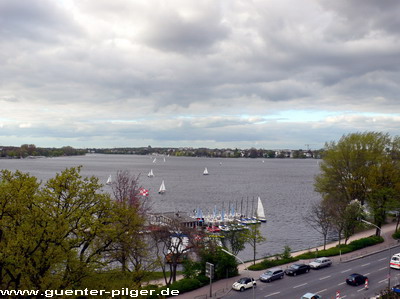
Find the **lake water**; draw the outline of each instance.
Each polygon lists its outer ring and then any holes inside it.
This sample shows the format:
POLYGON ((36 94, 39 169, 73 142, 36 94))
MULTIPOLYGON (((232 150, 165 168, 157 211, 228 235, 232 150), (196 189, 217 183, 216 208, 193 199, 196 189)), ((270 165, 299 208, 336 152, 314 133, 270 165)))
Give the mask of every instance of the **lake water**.
MULTIPOLYGON (((157 156, 154 163, 154 156, 110 155, 89 154, 85 156, 14 160, 0 159, 0 169, 18 170, 29 173, 43 181, 48 180, 66 168, 82 165, 81 175, 86 176, 97 176, 104 184, 110 174, 114 176, 118 170, 128 170, 134 175, 139 175, 140 185, 149 190, 154 212, 181 211, 190 212, 200 207, 204 213, 211 213, 215 205, 220 211, 223 205, 227 208, 230 202, 234 206, 236 201, 239 207, 242 200, 244 212, 249 199, 249 210, 253 198, 260 197, 263 202, 268 222, 261 225, 260 230, 267 240, 257 246, 258 257, 282 252, 286 244, 294 251, 311 248, 322 244, 322 238, 320 234, 308 226, 303 219, 312 203, 321 200, 320 195, 313 190, 314 176, 319 173, 319 167, 316 159, 233 159, 178 157, 166 157, 164 162, 163 156, 157 156), (165 181, 167 192, 163 195, 157 194, 162 180, 165 181), (154 178, 148 178, 146 174, 153 168, 154 178), (209 172, 208 176, 203 175, 203 171, 206 166, 209 172)), ((244 259, 248 260, 252 258, 251 247, 238 254, 244 259)), ((111 193, 109 187, 105 186, 103 191, 111 193)))

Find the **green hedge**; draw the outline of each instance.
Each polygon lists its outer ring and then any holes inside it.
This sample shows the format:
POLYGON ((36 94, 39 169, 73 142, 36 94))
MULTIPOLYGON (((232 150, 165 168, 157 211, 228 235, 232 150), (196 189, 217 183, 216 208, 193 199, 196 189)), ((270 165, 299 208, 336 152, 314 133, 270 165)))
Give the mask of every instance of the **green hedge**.
MULTIPOLYGON (((203 283, 197 279, 193 278, 184 278, 182 279, 177 281, 173 283, 169 286, 169 289, 176 290, 178 290, 180 294, 199 288, 204 285, 203 284, 203 283)), ((165 289, 168 287, 164 287, 161 289, 165 289)))
POLYGON ((396 240, 400 239, 400 230, 397 230, 396 232, 392 234, 393 239, 398 239, 396 240))
POLYGON ((303 259, 313 259, 317 257, 321 257, 336 256, 340 254, 343 254, 361 249, 367 247, 381 243, 385 240, 380 236, 372 236, 356 240, 355 240, 346 245, 342 244, 335 247, 324 250, 322 250, 304 253, 295 257, 288 259, 278 259, 272 260, 266 259, 261 262, 256 264, 249 267, 249 270, 261 270, 273 267, 292 262, 303 259))
POLYGON ((299 260, 299 258, 297 257, 290 257, 292 258, 282 259, 276 259, 272 260, 266 259, 259 263, 249 266, 248 269, 251 270, 256 271, 274 267, 289 263, 299 260))

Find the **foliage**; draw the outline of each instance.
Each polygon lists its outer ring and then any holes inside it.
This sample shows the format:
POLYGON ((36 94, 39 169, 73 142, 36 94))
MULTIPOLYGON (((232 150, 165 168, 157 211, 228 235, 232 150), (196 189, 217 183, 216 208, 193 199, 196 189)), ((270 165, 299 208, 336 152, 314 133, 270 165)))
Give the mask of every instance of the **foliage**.
POLYGON ((329 256, 335 256, 341 254, 343 254, 354 251, 381 243, 384 241, 382 237, 378 236, 371 236, 369 237, 363 238, 353 241, 346 245, 342 244, 325 250, 320 250, 317 252, 308 252, 298 256, 296 256, 300 259, 311 259, 316 257, 329 256))
POLYGON ((37 156, 47 157, 68 156, 79 155, 84 155, 86 152, 86 150, 78 149, 74 149, 73 147, 67 146, 60 148, 43 148, 37 147, 33 144, 24 144, 19 147, 3 146, 0 150, 0 157, 13 158, 39 157, 37 156))
MULTIPOLYGON (((119 225, 122 215, 126 215, 128 211, 121 212, 124 208, 118 203, 112 200, 109 195, 100 192, 101 186, 95 177, 85 178, 81 177, 80 172, 81 167, 67 169, 50 179, 41 187, 36 178, 18 171, 14 173, 4 170, 0 172, 0 288, 5 289, 34 289, 43 290, 48 289, 81 288, 86 285, 90 285, 94 289, 98 289, 104 285, 107 290, 111 284, 102 279, 110 261, 109 253, 113 250, 113 244, 124 237, 130 237, 130 232, 126 234, 126 227, 119 225)), ((140 285, 135 279, 136 272, 124 274, 124 279, 118 279, 118 286, 124 286, 140 285)), ((133 221, 140 220, 135 212, 129 214, 133 221)))
POLYGON ((256 271, 262 270, 278 266, 286 264, 297 261, 300 259, 296 257, 290 257, 292 258, 280 259, 265 259, 259 263, 254 264, 248 267, 249 270, 256 271))
POLYGON ((194 278, 188 279, 190 278, 184 278, 186 279, 182 279, 173 283, 169 286, 170 289, 179 290, 179 294, 196 289, 204 285, 197 279, 192 279, 194 278))
POLYGON ((282 259, 290 259, 291 257, 291 248, 287 245, 285 245, 284 250, 280 256, 278 256, 282 259))
POLYGON ((297 256, 288 258, 281 258, 282 255, 278 255, 278 258, 273 259, 269 258, 264 259, 262 262, 250 266, 248 270, 252 270, 256 271, 265 269, 285 264, 299 260, 313 259, 317 257, 323 257, 336 256, 340 254, 344 254, 350 252, 381 243, 384 241, 382 237, 378 236, 372 236, 364 238, 353 241, 346 245, 341 244, 331 248, 325 250, 321 250, 312 252, 307 252, 297 256))
POLYGON ((398 239, 396 240, 400 239, 400 230, 397 230, 396 232, 392 234, 393 239, 398 239))
POLYGON ((222 239, 223 245, 228 248, 229 251, 236 255, 241 251, 245 249, 246 238, 247 230, 232 230, 230 231, 225 233, 225 238, 222 239))
POLYGON ((237 263, 236 258, 222 251, 220 247, 216 246, 209 246, 203 249, 200 254, 200 260, 202 267, 201 271, 201 275, 205 275, 205 268, 206 262, 214 264, 214 279, 217 280, 224 278, 231 277, 238 275, 237 263))
MULTIPOLYGON (((399 137, 392 138, 387 134, 376 132, 366 132, 364 133, 356 133, 343 136, 338 142, 331 142, 326 144, 321 169, 321 174, 316 177, 315 184, 315 190, 321 194, 333 218, 332 222, 338 233, 339 239, 344 232, 346 240, 354 229, 355 220, 348 217, 346 210, 349 203, 358 200, 363 206, 367 205, 374 219, 374 224, 380 228, 385 221, 386 213, 389 209, 398 209, 400 205, 400 141, 399 137)), ((376 229, 378 235, 380 230, 376 229)))

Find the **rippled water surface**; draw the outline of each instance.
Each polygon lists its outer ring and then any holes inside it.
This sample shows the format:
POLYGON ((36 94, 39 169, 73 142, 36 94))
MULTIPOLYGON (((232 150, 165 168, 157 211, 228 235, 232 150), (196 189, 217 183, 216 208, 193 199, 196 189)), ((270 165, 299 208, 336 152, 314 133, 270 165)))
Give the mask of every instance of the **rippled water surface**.
MULTIPOLYGON (((82 176, 97 176, 104 184, 110 174, 114 176, 118 170, 128 170, 135 175, 140 175, 139 179, 142 186, 150 190, 150 194, 154 211, 182 211, 191 212, 197 208, 201 208, 204 213, 213 211, 215 204, 220 211, 223 205, 227 208, 229 204, 239 207, 241 202, 243 211, 251 208, 252 199, 260 196, 263 202, 268 222, 260 226, 261 233, 267 238, 266 242, 258 245, 257 256, 263 256, 269 254, 281 253, 286 244, 294 250, 306 249, 322 244, 322 237, 305 223, 303 218, 312 203, 320 200, 320 195, 313 190, 314 176, 319 172, 318 162, 313 159, 226 159, 210 158, 166 157, 165 162, 162 156, 157 156, 155 164, 152 160, 156 157, 128 155, 102 155, 92 154, 87 156, 14 160, 0 160, 0 169, 19 170, 29 173, 45 181, 66 168, 75 166, 82 165, 82 176), (165 181, 167 191, 163 196, 157 193, 162 180, 165 181), (154 178, 148 178, 146 174, 153 168, 154 178), (209 173, 208 177, 203 175, 203 171, 207 166, 209 173)), ((239 254, 245 259, 250 259, 252 255, 249 247, 239 254)), ((106 185, 104 191, 110 191, 106 185)))

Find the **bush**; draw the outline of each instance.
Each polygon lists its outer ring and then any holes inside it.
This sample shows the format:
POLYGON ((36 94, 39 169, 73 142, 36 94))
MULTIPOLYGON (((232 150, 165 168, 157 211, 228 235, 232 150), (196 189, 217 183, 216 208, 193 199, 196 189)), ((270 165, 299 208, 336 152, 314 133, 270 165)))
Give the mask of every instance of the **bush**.
POLYGON ((198 279, 190 278, 185 278, 171 284, 168 289, 179 290, 180 295, 182 293, 196 289, 202 286, 202 284, 198 279))
POLYGON ((400 230, 397 230, 396 232, 392 234, 393 239, 400 239, 400 230))
POLYGON ((352 241, 348 246, 350 246, 352 250, 353 251, 364 248, 370 246, 380 243, 381 243, 384 241, 382 237, 380 236, 369 236, 371 237, 364 238, 357 240, 352 241))
POLYGON ((254 265, 249 266, 248 269, 251 270, 256 271, 274 267, 285 264, 293 262, 299 260, 299 258, 297 257, 289 257, 291 258, 282 259, 278 259, 272 260, 266 259, 259 263, 257 263, 254 265))

